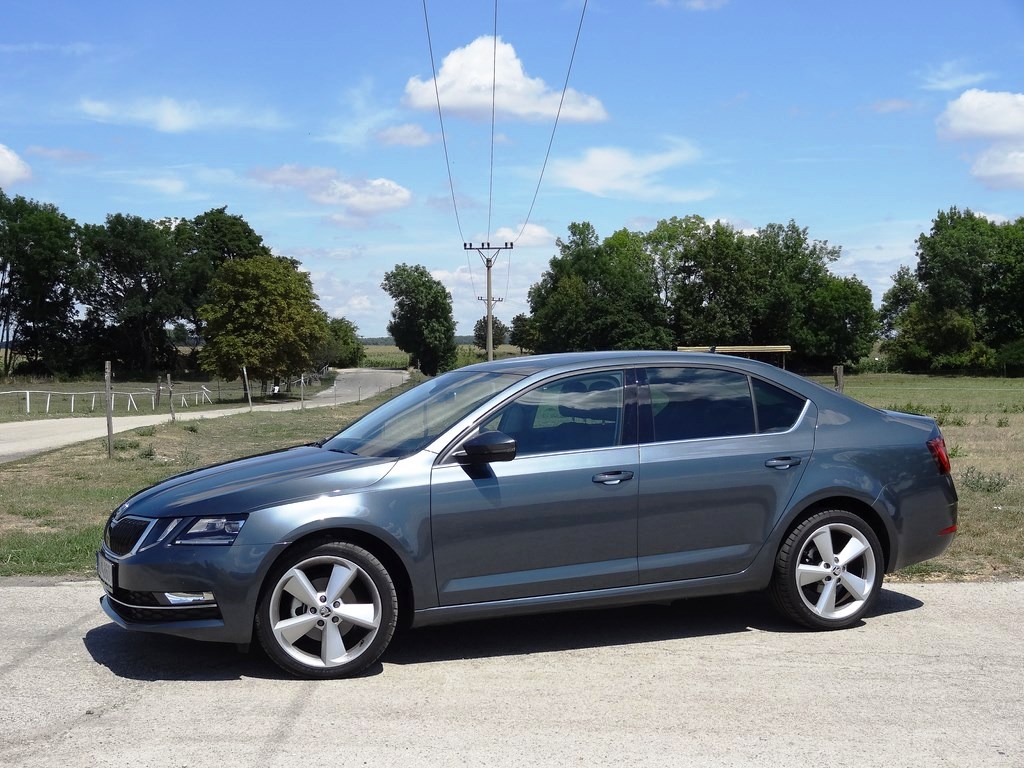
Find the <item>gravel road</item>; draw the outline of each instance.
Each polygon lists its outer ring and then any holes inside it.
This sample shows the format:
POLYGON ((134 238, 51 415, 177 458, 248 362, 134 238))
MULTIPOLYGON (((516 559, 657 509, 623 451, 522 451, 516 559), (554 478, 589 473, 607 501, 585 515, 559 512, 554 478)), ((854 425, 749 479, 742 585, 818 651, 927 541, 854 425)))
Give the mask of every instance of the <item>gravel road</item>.
POLYGON ((802 632, 777 619, 759 595, 580 613, 507 619, 410 631, 365 677, 349 681, 313 682, 288 679, 257 651, 243 656, 233 648, 126 632, 107 622, 98 605, 99 582, 66 583, 0 578, 0 766, 289 766, 311 764, 358 766, 943 766, 1024 766, 1024 656, 1019 631, 1024 609, 1024 583, 902 584, 887 585, 876 613, 854 629, 832 633, 802 632))
MULTIPOLYGON (((107 434, 105 417, 48 418, 26 421, 0 423, 0 464, 38 453, 91 439, 103 438, 107 434)), ((306 407, 325 406, 364 399, 386 389, 402 384, 409 377, 405 371, 370 369, 350 369, 339 372, 334 384, 318 392, 306 400, 306 407)), ((170 421, 169 412, 155 414, 113 417, 113 426, 115 433, 170 421)), ((181 421, 213 418, 247 412, 246 406, 212 410, 197 410, 179 409, 176 416, 181 421)), ((260 411, 296 410, 303 405, 298 401, 257 406, 260 411)))

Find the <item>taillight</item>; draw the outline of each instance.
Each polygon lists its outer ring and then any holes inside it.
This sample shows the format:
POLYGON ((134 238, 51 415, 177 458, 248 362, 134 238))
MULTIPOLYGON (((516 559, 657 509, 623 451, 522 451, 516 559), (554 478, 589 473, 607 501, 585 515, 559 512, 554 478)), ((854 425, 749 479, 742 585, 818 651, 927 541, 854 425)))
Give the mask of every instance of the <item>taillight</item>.
POLYGON ((951 465, 949 457, 943 437, 939 436, 931 439, 927 441, 927 445, 938 467, 941 474, 946 475, 951 473, 951 465))

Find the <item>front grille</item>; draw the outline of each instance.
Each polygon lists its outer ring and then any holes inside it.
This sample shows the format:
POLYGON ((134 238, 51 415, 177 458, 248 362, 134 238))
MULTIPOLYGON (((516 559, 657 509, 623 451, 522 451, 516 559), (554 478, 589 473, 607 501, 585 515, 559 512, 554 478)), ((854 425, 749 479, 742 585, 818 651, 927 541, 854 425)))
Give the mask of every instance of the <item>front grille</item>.
POLYGON ((118 556, 122 556, 132 551, 151 523, 150 520, 134 517, 124 517, 119 520, 112 518, 108 523, 104 532, 104 542, 108 550, 118 556))

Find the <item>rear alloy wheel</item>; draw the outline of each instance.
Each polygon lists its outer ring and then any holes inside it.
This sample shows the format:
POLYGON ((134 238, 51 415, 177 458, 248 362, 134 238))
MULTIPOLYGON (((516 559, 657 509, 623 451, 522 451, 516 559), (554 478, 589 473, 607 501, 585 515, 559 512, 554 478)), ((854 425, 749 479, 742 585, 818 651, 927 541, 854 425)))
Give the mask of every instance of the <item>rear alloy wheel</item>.
POLYGON ((884 570, 882 552, 877 536, 868 524, 857 516, 843 510, 833 510, 815 514, 797 525, 780 548, 770 589, 774 601, 784 614, 798 623, 816 629, 840 629, 854 625, 873 606, 880 590, 884 570))
POLYGON ((377 660, 387 647, 394 633, 398 613, 397 592, 387 569, 369 551, 347 542, 335 542, 320 545, 289 557, 271 573, 257 612, 256 628, 261 644, 271 658, 285 670, 300 677, 323 678, 345 678, 361 672, 377 660))

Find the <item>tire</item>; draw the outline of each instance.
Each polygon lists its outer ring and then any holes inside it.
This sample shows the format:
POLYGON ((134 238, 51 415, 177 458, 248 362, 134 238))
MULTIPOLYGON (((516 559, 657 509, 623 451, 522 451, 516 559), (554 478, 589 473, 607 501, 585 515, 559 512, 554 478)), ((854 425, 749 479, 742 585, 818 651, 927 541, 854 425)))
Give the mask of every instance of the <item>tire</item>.
POLYGON ((818 512, 799 523, 790 533, 779 550, 769 591, 775 605, 786 617, 809 628, 824 630, 842 629, 855 625, 877 600, 883 578, 884 564, 880 543, 872 528, 861 518, 843 509, 818 512))
POLYGON ((398 617, 397 590, 388 571, 374 555, 359 546, 346 542, 323 543, 287 554, 268 576, 256 613, 256 633, 267 655, 282 668, 295 676, 318 679, 336 679, 350 677, 362 672, 379 658, 392 640, 398 617))

